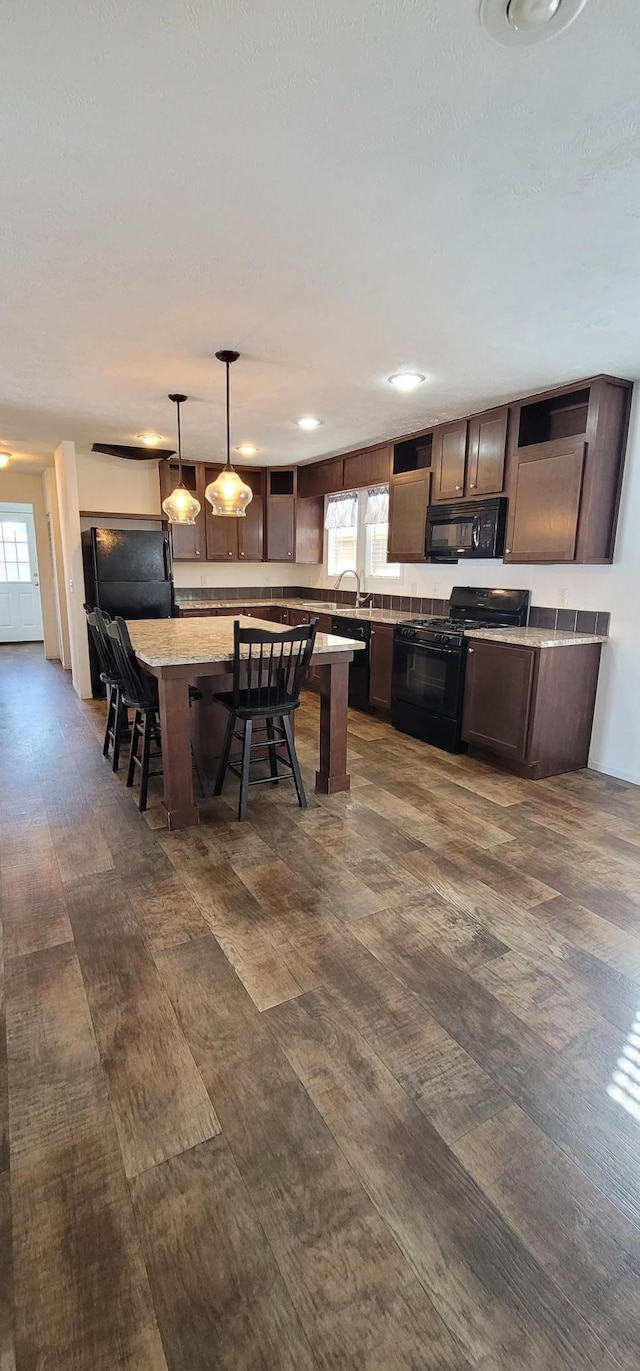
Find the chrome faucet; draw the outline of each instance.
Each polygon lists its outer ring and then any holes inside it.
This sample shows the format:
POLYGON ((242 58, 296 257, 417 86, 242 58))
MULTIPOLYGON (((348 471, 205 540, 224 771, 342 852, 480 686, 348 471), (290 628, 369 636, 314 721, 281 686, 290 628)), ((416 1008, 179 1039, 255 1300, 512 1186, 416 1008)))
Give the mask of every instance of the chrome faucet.
POLYGON ((369 599, 369 595, 361 593, 361 579, 357 571, 352 569, 345 569, 339 576, 333 589, 337 591, 340 587, 343 577, 348 574, 353 575, 356 579, 357 586, 356 599, 356 607, 362 606, 365 601, 369 599))

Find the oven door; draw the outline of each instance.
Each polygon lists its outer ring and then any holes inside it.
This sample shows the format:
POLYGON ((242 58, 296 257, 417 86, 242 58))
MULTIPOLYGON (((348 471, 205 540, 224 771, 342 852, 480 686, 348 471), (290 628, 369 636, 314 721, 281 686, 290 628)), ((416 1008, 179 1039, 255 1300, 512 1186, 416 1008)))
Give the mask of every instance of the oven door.
POLYGON ((396 639, 394 650, 393 681, 393 698, 449 719, 456 719, 459 713, 463 658, 460 648, 396 639))

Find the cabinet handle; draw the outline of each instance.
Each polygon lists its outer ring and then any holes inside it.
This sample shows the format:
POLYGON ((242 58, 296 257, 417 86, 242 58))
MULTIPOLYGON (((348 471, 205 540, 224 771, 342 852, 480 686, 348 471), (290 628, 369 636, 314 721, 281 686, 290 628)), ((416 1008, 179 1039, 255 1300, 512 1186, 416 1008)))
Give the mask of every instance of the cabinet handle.
POLYGON ((469 647, 468 650, 468 655, 472 654, 474 651, 475 650, 471 647, 469 647))
POLYGON ((195 555, 198 556, 200 555, 199 549, 195 549, 195 555))
POLYGON ((232 557, 232 551, 229 551, 228 553, 228 557, 232 557))
POLYGON ((292 556, 292 552, 290 550, 287 554, 288 557, 290 557, 292 556))
POLYGON ((475 487, 475 483, 470 483, 470 489, 474 489, 475 487))
POLYGON ((239 555, 240 557, 244 557, 244 555, 245 555, 243 551, 240 551, 239 555))
POLYGON ((511 553, 511 549, 509 548, 505 548, 505 553, 509 554, 511 553))
POLYGON ((462 486, 460 485, 456 485, 455 488, 458 492, 459 491, 462 489, 462 486))

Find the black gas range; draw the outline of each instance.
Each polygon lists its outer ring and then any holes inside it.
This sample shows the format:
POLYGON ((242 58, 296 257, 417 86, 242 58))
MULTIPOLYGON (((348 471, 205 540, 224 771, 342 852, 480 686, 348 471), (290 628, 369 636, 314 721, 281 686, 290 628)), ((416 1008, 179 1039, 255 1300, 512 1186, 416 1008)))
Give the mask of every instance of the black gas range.
POLYGON ((397 729, 451 752, 464 750, 461 738, 462 711, 466 646, 465 631, 475 628, 517 627, 527 623, 529 591, 454 586, 449 605, 449 615, 443 618, 410 619, 397 624, 394 635, 392 706, 392 722, 397 729))

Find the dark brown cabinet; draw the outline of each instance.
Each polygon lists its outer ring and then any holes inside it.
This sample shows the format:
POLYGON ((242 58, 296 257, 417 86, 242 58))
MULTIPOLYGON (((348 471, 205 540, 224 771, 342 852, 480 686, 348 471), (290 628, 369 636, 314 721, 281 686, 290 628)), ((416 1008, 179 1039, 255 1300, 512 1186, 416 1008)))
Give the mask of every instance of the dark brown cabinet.
POLYGON ((575 559, 584 465, 585 445, 581 440, 566 439, 521 449, 514 457, 510 487, 510 497, 505 545, 505 560, 516 562, 550 561, 554 563, 571 562, 575 559))
POLYGON ((296 471, 275 468, 267 470, 267 512, 266 557, 268 561, 296 562, 303 564, 316 564, 322 562, 323 546, 323 501, 321 497, 297 498, 296 471))
POLYGON ((370 485, 383 484, 389 480, 391 469, 391 447, 389 443, 370 450, 349 455, 344 458, 343 486, 345 490, 355 489, 370 485))
MULTIPOLYGON (((206 546, 206 560, 219 561, 234 561, 243 560, 262 561, 264 557, 264 472, 237 468, 242 478, 253 490, 253 498, 242 518, 234 518, 214 515, 209 502, 205 500, 206 546)), ((205 487, 218 476, 222 467, 206 467, 205 472, 205 487)))
POLYGON ((465 487, 465 496, 470 497, 499 494, 504 490, 509 408, 505 406, 473 417, 469 420, 468 447, 465 487))
POLYGON ((434 502, 454 501, 464 496, 467 445, 467 420, 463 419, 434 429, 432 443, 432 465, 434 477, 432 498, 434 502))
POLYGON ((425 552, 426 517, 430 497, 431 473, 427 468, 396 475, 390 480, 389 526, 387 562, 422 562, 426 561, 425 552))
POLYGON ((371 627, 370 648, 370 668, 369 701, 372 706, 385 710, 391 710, 392 673, 394 628, 390 625, 376 623, 371 627))
POLYGON ((297 470, 297 492, 299 497, 304 498, 322 497, 329 494, 341 491, 343 487, 343 457, 328 460, 301 466, 297 470))
MULTIPOLYGON (((169 524, 173 560, 206 560, 205 502, 204 491, 206 484, 204 466, 200 463, 182 463, 182 477, 184 485, 200 501, 201 509, 194 525, 169 524)), ((178 463, 164 460, 159 465, 160 494, 162 502, 178 485, 178 463)))
POLYGON ((632 387, 628 382, 613 377, 598 376, 577 386, 558 389, 519 402, 512 407, 508 484, 509 510, 504 560, 518 562, 551 562, 604 563, 612 561, 632 387))
POLYGON ((486 754, 517 774, 534 779, 582 768, 587 765, 595 701, 601 644, 582 644, 548 647, 523 646, 473 638, 468 645, 465 679, 462 735, 473 751, 486 754))

